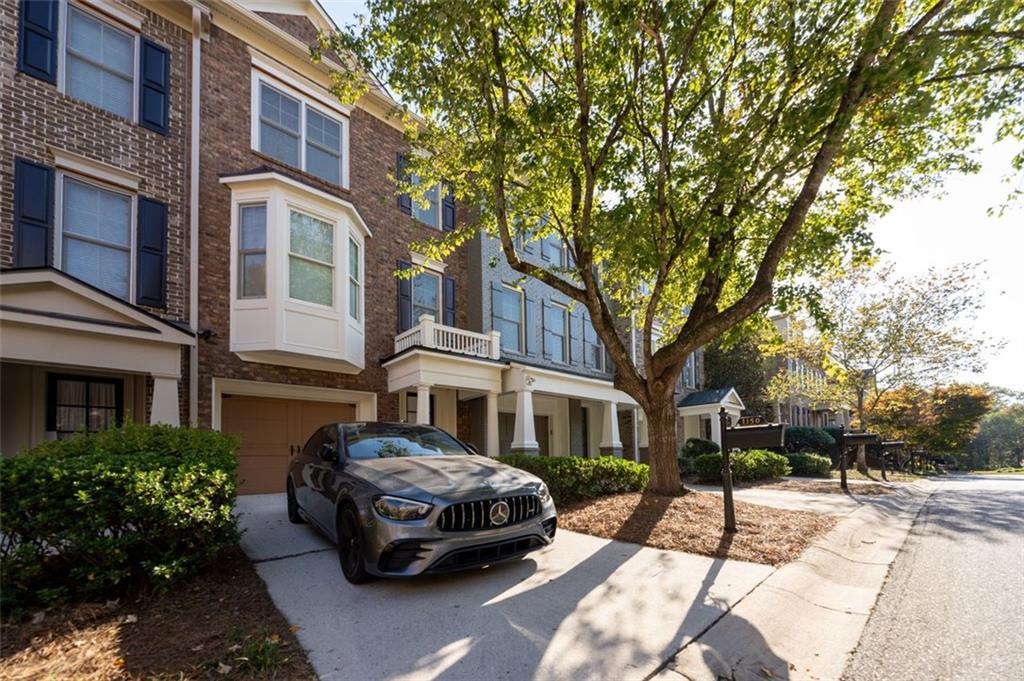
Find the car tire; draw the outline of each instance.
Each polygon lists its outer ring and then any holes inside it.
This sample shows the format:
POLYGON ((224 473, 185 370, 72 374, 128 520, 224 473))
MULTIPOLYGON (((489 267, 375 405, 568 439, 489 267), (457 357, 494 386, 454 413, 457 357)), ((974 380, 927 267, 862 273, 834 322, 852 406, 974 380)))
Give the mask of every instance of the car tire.
POLYGON ((340 565, 345 578, 352 584, 361 584, 371 580, 371 575, 365 570, 365 561, 363 556, 364 542, 364 536, 358 515, 352 506, 344 506, 338 515, 337 526, 337 543, 340 565))
POLYGON ((287 480, 287 513, 289 521, 294 524, 304 524, 305 521, 300 512, 300 508, 297 501, 294 486, 290 478, 287 480))

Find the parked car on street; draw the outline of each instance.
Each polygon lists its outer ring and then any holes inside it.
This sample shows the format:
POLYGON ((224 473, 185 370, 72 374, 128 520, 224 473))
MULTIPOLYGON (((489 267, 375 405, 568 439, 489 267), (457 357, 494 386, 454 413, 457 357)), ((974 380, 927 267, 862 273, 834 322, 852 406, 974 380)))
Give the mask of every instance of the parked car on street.
POLYGON ((329 424, 318 429, 290 462, 287 483, 287 513, 293 523, 309 522, 337 543, 342 571, 350 583, 361 583, 373 576, 409 576, 466 569, 517 558, 553 542, 557 524, 556 509, 546 486, 534 475, 477 454, 472 445, 464 443, 437 427, 402 423, 362 422, 329 424))

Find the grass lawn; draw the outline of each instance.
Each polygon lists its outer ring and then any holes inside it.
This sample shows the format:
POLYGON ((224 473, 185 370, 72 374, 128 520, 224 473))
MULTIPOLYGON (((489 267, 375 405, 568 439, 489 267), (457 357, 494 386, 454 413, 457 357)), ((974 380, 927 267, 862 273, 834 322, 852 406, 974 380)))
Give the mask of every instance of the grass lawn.
POLYGON ((723 503, 720 495, 700 492, 692 492, 675 497, 636 492, 609 496, 560 508, 559 526, 572 531, 658 548, 773 565, 779 565, 795 559, 808 545, 835 525, 837 518, 822 514, 784 510, 736 501, 737 532, 730 534, 723 533, 723 503))
POLYGON ((239 552, 215 570, 174 585, 168 593, 148 595, 104 603, 57 607, 20 622, 5 622, 0 630, 0 678, 9 680, 48 679, 81 679, 91 681, 119 679, 144 679, 148 681, 199 679, 252 680, 259 679, 314 680, 315 675, 288 624, 275 607, 250 562, 239 552))
POLYGON ((971 471, 972 474, 983 475, 1017 475, 1024 474, 1024 467, 1004 467, 1002 468, 987 470, 975 470, 971 471))
MULTIPOLYGON (((889 482, 911 482, 927 478, 927 476, 897 471, 892 471, 887 469, 886 474, 889 482)), ((869 470, 868 475, 865 475, 853 468, 847 470, 848 479, 853 480, 867 480, 877 482, 882 482, 880 470, 869 470)), ((831 473, 833 479, 840 480, 840 472, 834 469, 831 473)))

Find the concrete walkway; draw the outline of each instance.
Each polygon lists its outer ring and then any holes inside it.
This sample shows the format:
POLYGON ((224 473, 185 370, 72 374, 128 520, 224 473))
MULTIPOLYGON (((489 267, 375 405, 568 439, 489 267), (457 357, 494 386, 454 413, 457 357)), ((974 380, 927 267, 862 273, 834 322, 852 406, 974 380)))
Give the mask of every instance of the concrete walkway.
MULTIPOLYGON (((884 502, 889 495, 875 495, 857 494, 855 485, 851 485, 851 494, 816 493, 786 490, 774 490, 755 487, 734 489, 734 498, 740 501, 790 510, 805 511, 835 515, 849 515, 866 506, 884 502)), ((693 490, 721 494, 722 487, 691 483, 686 486, 693 490)), ((896 489, 907 487, 907 485, 897 485, 896 489)))
POLYGON ((355 588, 342 577, 334 548, 307 527, 288 524, 283 495, 240 496, 237 506, 246 554, 252 557, 278 609, 299 629, 297 635, 317 673, 324 679, 435 679, 485 681, 492 679, 644 679, 655 673, 674 653, 710 627, 773 573, 772 567, 647 548, 560 530, 554 545, 516 561, 481 570, 408 580, 380 580, 355 588))
POLYGON ((920 482, 905 486, 892 494, 876 496, 842 520, 830 534, 812 544, 799 559, 778 569, 699 638, 685 644, 655 677, 660 681, 714 681, 720 678, 742 680, 785 679, 838 679, 860 637, 891 564, 899 552, 918 512, 938 483, 920 482))

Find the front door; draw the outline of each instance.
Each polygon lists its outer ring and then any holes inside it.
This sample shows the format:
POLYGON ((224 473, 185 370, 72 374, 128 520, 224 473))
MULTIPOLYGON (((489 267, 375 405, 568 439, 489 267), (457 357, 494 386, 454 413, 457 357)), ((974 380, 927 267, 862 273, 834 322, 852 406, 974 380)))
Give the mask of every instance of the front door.
POLYGON ((535 431, 535 435, 539 448, 540 455, 550 455, 549 442, 549 428, 550 418, 547 416, 534 415, 535 431))

